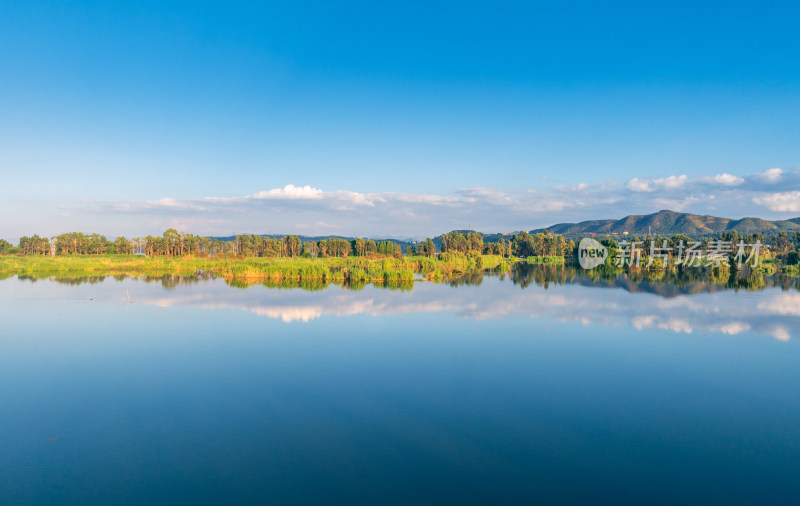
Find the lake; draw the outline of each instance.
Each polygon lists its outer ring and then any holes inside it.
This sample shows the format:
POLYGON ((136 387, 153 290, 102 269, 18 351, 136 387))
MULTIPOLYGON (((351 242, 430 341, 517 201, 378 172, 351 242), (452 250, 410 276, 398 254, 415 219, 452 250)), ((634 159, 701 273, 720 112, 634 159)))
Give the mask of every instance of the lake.
POLYGON ((316 290, 232 286, 212 277, 145 279, 33 280, 11 278, 0 281, 0 504, 145 504, 322 503, 327 504, 648 503, 795 504, 800 493, 800 291, 792 284, 771 283, 754 290, 736 290, 701 282, 655 284, 626 277, 604 280, 522 265, 512 273, 475 274, 452 283, 417 282, 412 289, 394 290, 368 285, 355 290, 332 285, 316 290))

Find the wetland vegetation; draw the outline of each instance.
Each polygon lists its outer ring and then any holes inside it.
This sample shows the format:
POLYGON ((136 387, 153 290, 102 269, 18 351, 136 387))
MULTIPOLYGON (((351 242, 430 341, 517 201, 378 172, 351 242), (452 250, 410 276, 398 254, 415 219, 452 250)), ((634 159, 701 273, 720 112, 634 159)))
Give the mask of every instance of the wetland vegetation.
MULTIPOLYGON (((577 268, 577 243, 558 234, 521 232, 507 236, 493 236, 490 242, 480 233, 455 231, 402 248, 400 243, 392 240, 376 241, 365 238, 347 239, 334 237, 305 241, 291 235, 278 238, 255 235, 240 235, 227 241, 181 233, 169 228, 162 236, 128 239, 118 236, 113 242, 98 234, 68 233, 48 239, 37 235, 22 238, 16 247, 5 241, 0 242, 0 280, 14 275, 31 279, 77 280, 110 277, 133 277, 157 280, 186 279, 199 276, 220 277, 233 286, 259 285, 318 289, 334 282, 356 290, 366 284, 407 289, 420 280, 460 284, 481 282, 484 273, 512 276, 523 287, 530 282, 553 283, 566 278, 601 283, 619 283, 621 279, 632 286, 708 286, 753 290, 775 284, 789 287, 797 285, 800 235, 746 236, 726 232, 716 239, 734 244, 738 241, 763 242, 764 246, 756 265, 737 268, 731 253, 731 261, 717 266, 691 267, 676 265, 674 257, 650 259, 648 249, 643 247, 640 265, 616 265, 615 258, 623 244, 612 238, 600 239, 610 253, 604 264, 589 271, 577 268), (524 268, 519 263, 542 269, 524 268)), ((693 239, 679 234, 672 237, 631 237, 631 241, 653 242, 673 252, 693 239)), ((696 242, 704 249, 711 249, 715 238, 705 238, 696 242)))

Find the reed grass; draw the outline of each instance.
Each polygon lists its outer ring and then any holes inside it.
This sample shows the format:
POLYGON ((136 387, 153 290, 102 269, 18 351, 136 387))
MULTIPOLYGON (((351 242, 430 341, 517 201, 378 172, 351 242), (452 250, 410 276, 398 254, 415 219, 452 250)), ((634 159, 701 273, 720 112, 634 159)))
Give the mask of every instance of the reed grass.
POLYGON ((352 285, 369 282, 374 283, 413 284, 417 273, 422 274, 426 279, 436 281, 460 275, 476 269, 493 268, 510 260, 495 255, 471 256, 460 254, 444 254, 439 258, 413 256, 400 258, 388 257, 307 258, 249 258, 229 256, 207 257, 180 257, 125 255, 16 256, 0 256, 0 279, 15 275, 38 279, 54 277, 59 279, 120 276, 159 278, 165 276, 186 276, 204 273, 219 277, 237 286, 256 284, 270 284, 274 285, 343 282, 352 285))

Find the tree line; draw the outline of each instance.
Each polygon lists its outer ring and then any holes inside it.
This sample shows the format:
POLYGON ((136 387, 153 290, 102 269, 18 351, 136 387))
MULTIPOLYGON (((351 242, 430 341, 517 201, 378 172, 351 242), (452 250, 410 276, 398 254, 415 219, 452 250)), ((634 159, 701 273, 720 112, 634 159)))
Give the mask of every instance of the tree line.
POLYGON ((144 254, 154 256, 176 256, 188 254, 214 254, 234 251, 232 246, 224 241, 179 232, 174 229, 169 229, 160 236, 150 236, 128 239, 123 236, 118 237, 112 242, 103 235, 94 233, 90 234, 75 232, 61 234, 52 238, 42 237, 37 235, 21 237, 17 248, 4 240, 0 240, 0 254, 43 255, 77 255, 128 254, 144 254))
MULTIPOLYGON (((235 236, 233 240, 223 240, 184 233, 170 227, 162 235, 128 238, 121 236, 111 241, 101 234, 67 233, 50 238, 33 235, 20 238, 19 245, 15 246, 6 240, 0 239, 0 254, 39 255, 66 255, 139 254, 151 256, 211 256, 230 254, 248 257, 336 257, 380 255, 385 256, 402 256, 401 246, 393 241, 376 241, 366 238, 345 239, 337 238, 303 241, 296 234, 277 238, 243 234, 235 236)), ((544 231, 534 235, 524 231, 486 243, 481 233, 453 231, 441 236, 441 245, 438 249, 432 238, 407 247, 405 254, 433 257, 441 252, 461 254, 486 254, 523 257, 538 256, 569 256, 574 254, 577 245, 563 236, 544 231)), ((719 239, 736 243, 741 240, 752 243, 758 241, 769 246, 775 256, 797 262, 800 248, 800 232, 774 234, 766 237, 760 234, 744 236, 732 231, 720 234, 719 239)), ((671 248, 683 240, 685 244, 693 239, 681 234, 670 237, 657 236, 652 238, 659 247, 666 241, 671 248)), ((617 242, 611 238, 600 241, 612 249, 617 249, 617 242)), ((716 239, 707 237, 700 240, 704 245, 716 239)), ((629 240, 638 241, 636 236, 629 240)), ((650 237, 641 240, 649 242, 650 237)))
POLYGON ((67 255, 138 254, 150 256, 214 256, 222 254, 229 254, 247 257, 337 257, 378 255, 387 256, 402 256, 400 244, 387 240, 378 242, 365 238, 352 239, 332 238, 315 241, 302 241, 297 235, 290 235, 280 238, 264 237, 257 235, 239 235, 229 241, 188 234, 170 228, 160 236, 135 237, 131 239, 121 236, 112 241, 100 234, 68 233, 49 238, 36 235, 21 237, 18 247, 0 238, 0 254, 39 255, 67 255))
POLYGON ((391 241, 376 241, 365 238, 358 238, 350 240, 339 238, 322 239, 318 241, 309 240, 304 242, 297 235, 291 235, 280 238, 265 237, 253 234, 254 235, 237 235, 232 243, 234 253, 247 257, 295 257, 299 256, 314 257, 335 257, 385 255, 400 256, 401 246, 391 241))
POLYGON ((550 234, 545 231, 533 235, 524 231, 517 234, 512 238, 512 251, 514 255, 522 257, 537 256, 559 256, 564 257, 567 253, 572 254, 576 244, 572 241, 566 241, 562 235, 550 234))
MULTIPOLYGON (((138 254, 150 256, 214 256, 222 254, 230 254, 248 257, 336 257, 380 255, 385 256, 402 256, 401 246, 393 241, 376 241, 366 238, 357 238, 350 240, 339 238, 303 241, 297 235, 289 235, 279 238, 266 237, 254 234, 237 235, 233 240, 227 241, 183 233, 171 227, 160 236, 135 237, 130 239, 121 236, 112 241, 100 234, 68 233, 49 238, 36 235, 21 237, 18 248, 4 240, 0 240, 0 254, 43 255, 67 255, 138 254)), ((439 250, 431 237, 415 245, 408 246, 405 254, 433 257, 440 252, 468 254, 473 253, 506 256, 542 256, 563 255, 568 248, 563 237, 542 233, 533 236, 526 231, 491 242, 485 242, 481 233, 453 231, 442 236, 439 250)))
MULTIPOLYGON (((735 230, 731 230, 722 233, 717 236, 708 236, 698 239, 694 239, 684 234, 677 234, 667 237, 660 235, 641 237, 636 235, 623 239, 630 244, 637 243, 640 254, 643 258, 649 257, 651 244, 656 248, 669 252, 670 257, 674 256, 682 244, 684 248, 693 243, 698 243, 698 249, 705 252, 713 247, 719 240, 730 244, 733 251, 732 255, 737 252, 738 244, 743 243, 747 250, 757 243, 761 243, 760 257, 767 259, 778 259, 790 265, 797 265, 800 261, 800 231, 789 233, 784 231, 766 236, 760 233, 742 234, 735 230)), ((613 253, 620 249, 620 243, 615 239, 609 237, 598 240, 613 253)))
MULTIPOLYGON (((453 231, 441 236, 441 244, 440 253, 454 253, 467 255, 476 254, 525 257, 530 256, 563 256, 572 251, 573 243, 569 241, 565 241, 563 236, 550 234, 545 231, 534 236, 527 232, 523 231, 506 238, 502 237, 490 242, 484 242, 483 235, 477 232, 469 232, 465 234, 459 231, 453 231)), ((437 252, 434 241, 428 238, 423 242, 408 248, 408 255, 435 256, 437 252)))

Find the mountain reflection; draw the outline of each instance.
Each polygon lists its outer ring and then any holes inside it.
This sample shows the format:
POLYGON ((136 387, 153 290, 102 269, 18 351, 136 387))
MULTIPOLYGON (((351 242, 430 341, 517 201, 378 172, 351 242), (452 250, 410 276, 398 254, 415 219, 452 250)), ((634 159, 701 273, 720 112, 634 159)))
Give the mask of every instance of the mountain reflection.
MULTIPOLYGON (((791 277, 778 273, 769 276, 757 271, 734 272, 730 275, 716 276, 707 270, 692 267, 673 271, 648 271, 644 269, 630 272, 620 272, 616 269, 600 268, 586 271, 578 267, 562 265, 530 265, 519 262, 510 273, 512 281, 524 288, 533 284, 547 289, 550 285, 579 284, 585 286, 605 288, 618 288, 635 293, 651 293, 666 297, 732 290, 756 291, 773 287, 780 287, 785 290, 800 290, 800 278, 791 277)), ((497 276, 504 277, 502 272, 497 276)))
POLYGON ((628 326, 638 330, 661 330, 682 333, 720 333, 730 335, 753 333, 768 335, 780 340, 789 340, 792 330, 800 327, 800 293, 771 290, 743 293, 732 291, 707 291, 690 296, 678 295, 667 298, 648 292, 607 289, 618 285, 586 285, 582 283, 565 283, 520 290, 501 276, 482 278, 480 286, 470 285, 454 290, 447 286, 428 283, 420 284, 411 292, 395 292, 368 287, 359 291, 348 291, 336 287, 316 292, 297 290, 264 290, 257 287, 242 291, 231 290, 221 284, 197 285, 175 294, 154 293, 140 301, 164 308, 180 306, 197 306, 209 310, 240 310, 286 322, 305 322, 324 317, 343 317, 359 315, 382 316, 448 312, 462 318, 481 320, 508 318, 545 318, 565 322, 575 322, 590 327, 594 325, 617 327, 628 326))
POLYGON ((202 273, 187 277, 169 276, 154 278, 92 278, 51 280, 19 283, 9 279, 0 282, 5 287, 12 283, 11 297, 19 296, 35 286, 46 285, 47 290, 71 296, 78 291, 85 292, 98 302, 154 306, 160 308, 193 307, 218 311, 242 311, 288 323, 307 322, 328 317, 381 316, 444 313, 467 319, 539 318, 588 326, 625 327, 645 332, 714 333, 732 336, 750 334, 767 335, 782 341, 788 341, 800 326, 800 293, 797 279, 776 275, 747 274, 736 279, 714 280, 702 275, 664 273, 656 278, 644 273, 588 272, 566 266, 538 266, 519 264, 509 272, 475 272, 442 283, 418 282, 411 286, 363 285, 351 286, 317 284, 305 290, 288 285, 274 287, 254 286, 233 289, 223 281, 202 273))
MULTIPOLYGON (((512 283, 524 289, 532 286, 547 289, 554 285, 578 284, 589 287, 622 289, 632 293, 649 293, 667 297, 726 291, 756 291, 777 287, 786 290, 800 291, 800 278, 789 276, 779 272, 768 275, 762 272, 749 270, 716 275, 707 269, 691 268, 669 271, 649 271, 645 269, 627 272, 605 266, 586 271, 577 266, 565 265, 538 265, 519 262, 509 271, 491 270, 469 272, 440 282, 453 287, 481 285, 486 278, 510 279, 512 283)), ((333 285, 341 286, 350 290, 361 290, 368 286, 393 290, 409 291, 415 288, 414 282, 365 282, 351 283, 331 282, 320 279, 300 280, 285 279, 256 283, 268 288, 316 291, 324 290, 333 285)), ((197 272, 191 275, 140 276, 135 279, 150 283, 158 283, 168 290, 182 285, 215 279, 210 272, 197 272)), ((71 276, 57 276, 35 277, 21 274, 18 279, 34 282, 43 279, 74 286, 100 283, 110 278, 120 281, 128 278, 122 275, 81 277, 71 276)), ((235 280, 228 283, 232 287, 245 289, 254 285, 235 280)))

